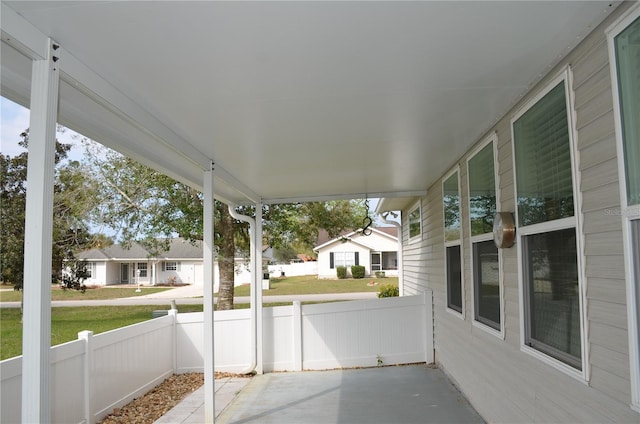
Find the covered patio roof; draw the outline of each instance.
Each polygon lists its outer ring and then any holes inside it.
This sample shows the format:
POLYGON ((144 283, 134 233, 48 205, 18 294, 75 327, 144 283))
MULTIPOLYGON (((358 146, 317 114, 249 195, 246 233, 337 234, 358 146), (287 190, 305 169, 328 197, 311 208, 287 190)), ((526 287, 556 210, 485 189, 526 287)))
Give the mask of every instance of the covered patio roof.
POLYGON ((230 203, 262 202, 267 203, 344 198, 383 197, 410 197, 420 195, 449 167, 549 69, 599 23, 619 3, 607 1, 421 2, 357 2, 57 1, 2 1, 2 95, 29 108, 31 60, 47 57, 47 37, 60 44, 60 80, 58 122, 201 190, 204 172, 215 161, 215 196, 230 203))

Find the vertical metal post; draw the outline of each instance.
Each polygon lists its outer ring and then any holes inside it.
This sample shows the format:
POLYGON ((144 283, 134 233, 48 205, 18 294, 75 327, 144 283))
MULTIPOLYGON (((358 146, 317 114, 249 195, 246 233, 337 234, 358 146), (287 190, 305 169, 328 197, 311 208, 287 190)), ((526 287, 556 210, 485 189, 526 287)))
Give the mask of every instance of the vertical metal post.
POLYGON ((50 358, 51 296, 53 197, 55 157, 55 139, 58 108, 59 62, 59 45, 48 39, 49 50, 48 59, 33 61, 32 70, 30 128, 28 154, 24 260, 23 298, 24 302, 23 319, 22 402, 22 423, 51 422, 50 387, 50 358))
POLYGON ((256 294, 255 298, 256 318, 256 370, 258 374, 263 374, 263 317, 262 294, 263 271, 262 264, 262 208, 263 204, 257 201, 255 216, 255 229, 254 233, 255 241, 254 245, 255 253, 255 268, 254 272, 256 277, 256 294))
POLYGON ((204 284, 203 314, 204 320, 204 379, 205 393, 204 406, 206 423, 215 423, 215 385, 214 362, 214 256, 215 249, 214 244, 214 166, 212 162, 210 170, 204 172, 203 191, 204 200, 203 233, 204 284))

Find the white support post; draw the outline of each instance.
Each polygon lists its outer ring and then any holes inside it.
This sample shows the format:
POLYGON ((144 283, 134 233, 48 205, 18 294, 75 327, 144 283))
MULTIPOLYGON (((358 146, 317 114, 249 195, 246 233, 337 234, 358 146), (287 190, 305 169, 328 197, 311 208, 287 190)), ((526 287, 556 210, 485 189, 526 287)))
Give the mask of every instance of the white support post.
POLYGON ((84 368, 83 372, 84 384, 84 408, 85 422, 88 424, 92 424, 95 422, 92 410, 92 399, 91 374, 93 350, 92 344, 93 332, 86 330, 78 333, 78 339, 84 341, 85 354, 84 359, 84 368))
POLYGON ((59 45, 48 39, 48 58, 41 60, 34 60, 32 68, 30 128, 28 154, 26 208, 25 227, 23 298, 24 303, 23 318, 22 403, 22 423, 51 422, 50 387, 50 353, 52 244, 54 168, 55 164, 55 139, 58 108, 59 63, 59 45))
POLYGON ((205 388, 204 409, 206 423, 215 423, 215 384, 214 361, 214 256, 215 249, 214 244, 214 166, 212 162, 210 170, 204 172, 203 191, 204 200, 203 233, 204 287, 203 311, 204 323, 204 384, 205 388))
POLYGON ((178 360, 177 355, 178 351, 177 346, 177 316, 178 312, 177 307, 173 299, 171 303, 173 307, 168 311, 168 315, 172 317, 172 355, 173 369, 173 373, 176 374, 178 369, 178 360))
POLYGON ((256 279, 256 294, 255 298, 256 318, 256 367, 256 371, 259 375, 264 373, 263 364, 263 311, 262 288, 263 273, 262 264, 262 208, 263 204, 257 201, 255 208, 255 227, 254 236, 255 240, 254 244, 255 254, 255 268, 254 272, 256 279))
POLYGON ((294 348, 293 356, 294 360, 293 369, 295 371, 303 371, 302 358, 302 308, 300 300, 294 300, 292 303, 292 308, 293 312, 292 316, 293 324, 293 350, 294 348))

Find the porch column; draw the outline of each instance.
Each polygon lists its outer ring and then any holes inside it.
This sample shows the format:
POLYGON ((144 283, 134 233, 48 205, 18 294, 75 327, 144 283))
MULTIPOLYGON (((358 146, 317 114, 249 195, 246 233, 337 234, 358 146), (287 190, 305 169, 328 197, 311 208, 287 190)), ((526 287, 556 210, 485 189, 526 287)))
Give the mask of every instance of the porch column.
POLYGON ((58 109, 59 59, 59 46, 49 39, 48 59, 33 60, 30 107, 30 127, 28 151, 26 209, 25 226, 23 297, 24 302, 23 317, 22 401, 21 410, 23 423, 51 422, 50 386, 51 288, 54 168, 56 126, 58 109))
POLYGON ((203 259, 204 297, 203 301, 204 335, 204 410, 206 423, 215 423, 215 389, 214 366, 214 253, 214 166, 212 162, 210 170, 204 172, 203 191, 203 208, 204 212, 203 221, 203 259))
POLYGON ((262 209, 263 205, 262 202, 256 202, 255 211, 255 227, 254 236, 255 240, 254 245, 255 253, 254 270, 254 274, 256 278, 256 294, 255 298, 256 320, 256 372, 263 375, 263 317, 262 294, 263 268, 262 267, 262 209))

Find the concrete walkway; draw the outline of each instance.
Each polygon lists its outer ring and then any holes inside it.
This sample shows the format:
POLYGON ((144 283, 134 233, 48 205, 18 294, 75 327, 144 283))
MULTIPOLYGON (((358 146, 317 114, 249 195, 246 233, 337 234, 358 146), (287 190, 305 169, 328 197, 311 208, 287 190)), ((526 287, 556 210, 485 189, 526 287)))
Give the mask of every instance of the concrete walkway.
MULTIPOLYGON (((187 397, 153 424, 196 424, 204 422, 204 386, 202 386, 187 397)), ((216 417, 230 404, 237 395, 251 380, 250 378, 234 377, 215 379, 215 413, 216 417)))
MULTIPOLYGON (((148 295, 129 297, 116 299, 94 300, 75 300, 53 301, 51 303, 52 307, 93 306, 105 306, 158 305, 170 305, 171 300, 175 300, 177 305, 196 304, 202 304, 203 300, 201 287, 186 286, 148 295)), ((363 292, 359 293, 347 293, 323 294, 263 296, 263 303, 279 303, 290 302, 297 300, 304 302, 312 302, 346 300, 353 300, 372 299, 377 297, 377 293, 373 292, 363 292)), ((20 308, 20 302, 0 302, 0 308, 20 308)), ((234 297, 234 303, 249 303, 251 299, 247 296, 234 297)), ((132 293, 136 288, 132 287, 132 293)))
MULTIPOLYGON (((329 423, 366 424, 461 423, 484 423, 482 419, 441 370, 423 365, 402 366, 343 370, 272 373, 255 376, 238 394, 218 416, 218 409, 228 399, 219 390, 216 394, 216 422, 221 424, 268 423, 324 424, 329 423)), ((203 393, 195 392, 183 403, 188 403, 191 409, 181 409, 181 403, 158 423, 200 423, 204 422, 203 393)))

